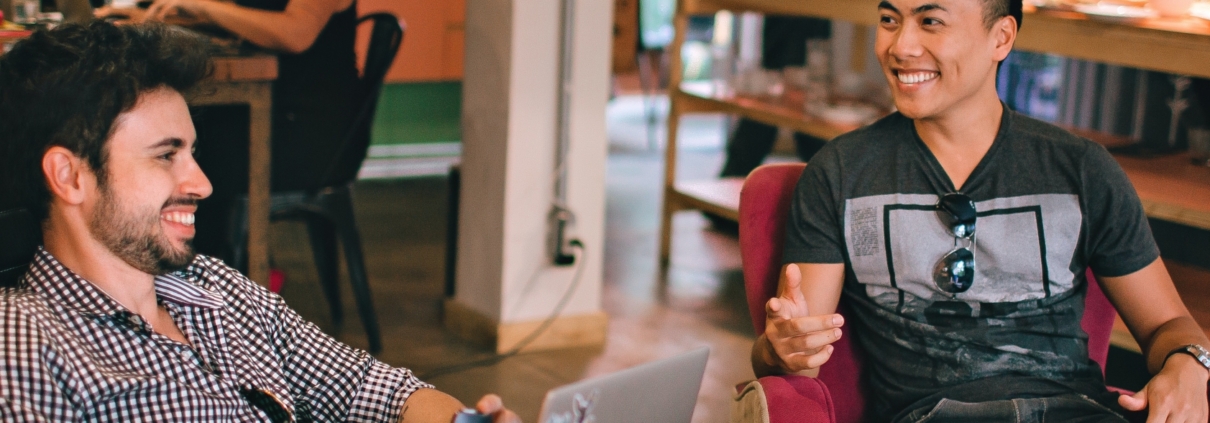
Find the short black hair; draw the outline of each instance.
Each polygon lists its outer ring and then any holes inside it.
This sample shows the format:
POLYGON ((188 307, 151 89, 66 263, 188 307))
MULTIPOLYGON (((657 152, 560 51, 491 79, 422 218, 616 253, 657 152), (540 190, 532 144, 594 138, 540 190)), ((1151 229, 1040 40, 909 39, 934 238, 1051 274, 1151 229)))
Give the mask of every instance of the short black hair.
POLYGON ((163 24, 117 25, 100 21, 84 24, 67 24, 53 30, 36 32, 29 38, 16 43, 12 50, 0 57, 0 208, 24 207, 39 221, 46 220, 51 197, 41 166, 42 157, 51 146, 62 146, 87 162, 101 183, 105 183, 107 154, 106 143, 112 134, 117 116, 133 108, 142 94, 165 86, 187 96, 212 70, 209 43, 200 37, 163 24))
POLYGON ((989 28, 999 19, 1006 16, 1012 16, 1016 21, 1018 31, 1022 25, 1023 13, 1023 0, 982 0, 984 4, 984 19, 985 23, 989 28))

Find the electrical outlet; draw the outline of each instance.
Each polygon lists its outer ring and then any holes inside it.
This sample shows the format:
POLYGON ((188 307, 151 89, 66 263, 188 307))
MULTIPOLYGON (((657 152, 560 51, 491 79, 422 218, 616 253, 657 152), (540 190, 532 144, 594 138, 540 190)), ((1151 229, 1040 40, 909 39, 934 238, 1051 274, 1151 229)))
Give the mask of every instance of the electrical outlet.
POLYGON ((574 215, 570 210, 556 205, 553 207, 548 219, 549 226, 548 253, 556 266, 569 266, 575 263, 576 258, 570 245, 570 240, 574 239, 574 215))

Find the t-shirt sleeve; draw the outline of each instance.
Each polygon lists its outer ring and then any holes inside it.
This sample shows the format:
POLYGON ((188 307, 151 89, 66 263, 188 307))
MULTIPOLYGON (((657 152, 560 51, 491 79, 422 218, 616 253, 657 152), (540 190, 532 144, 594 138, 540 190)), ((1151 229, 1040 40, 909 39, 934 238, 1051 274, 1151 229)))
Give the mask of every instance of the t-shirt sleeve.
POLYGON ((1131 182, 1113 157, 1100 145, 1092 145, 1084 156, 1083 183, 1083 204, 1087 221, 1086 256, 1094 273, 1100 276, 1117 277, 1131 274, 1154 262, 1159 256, 1159 250, 1155 242, 1141 203, 1131 182))
POLYGON ((840 168, 836 150, 832 148, 824 148, 805 169, 797 184, 786 224, 786 233, 783 259, 784 263, 844 263, 844 244, 843 231, 839 216, 840 168))

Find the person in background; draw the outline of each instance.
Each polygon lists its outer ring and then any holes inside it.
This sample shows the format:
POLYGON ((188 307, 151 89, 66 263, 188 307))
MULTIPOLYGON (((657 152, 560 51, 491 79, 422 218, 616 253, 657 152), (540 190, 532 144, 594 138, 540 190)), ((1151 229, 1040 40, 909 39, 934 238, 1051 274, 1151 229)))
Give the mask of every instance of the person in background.
MULTIPOLYGON (((355 0, 237 0, 233 2, 213 0, 155 0, 147 10, 99 8, 98 17, 127 16, 137 22, 179 18, 197 25, 218 27, 249 43, 278 53, 279 72, 273 86, 272 167, 271 186, 274 191, 300 190, 317 186, 333 158, 342 152, 340 143, 359 109, 358 71, 354 47, 358 17, 355 0)), ((214 185, 214 195, 202 204, 198 214, 199 223, 213 229, 200 234, 195 242, 199 252, 231 260, 229 245, 232 233, 243 222, 233 222, 232 210, 237 200, 247 191, 249 118, 246 106, 214 106, 204 108, 197 116, 198 139, 203 141, 196 158, 214 185)))
MULTIPOLYGON (((268 421, 450 422, 463 406, 454 398, 417 379, 409 369, 394 368, 329 337, 291 310, 284 301, 218 260, 193 253, 197 204, 211 194, 213 188, 193 157, 196 136, 185 97, 213 69, 203 40, 160 24, 114 26, 97 22, 37 32, 0 58, 0 162, 0 197, 14 199, 40 221, 44 241, 17 287, 0 289, 0 380, 0 422, 87 421, 268 421)), ((487 395, 476 406, 496 423, 520 422, 495 395, 487 395)))
MULTIPOLYGON (((807 39, 831 37, 831 21, 825 19, 770 15, 765 17, 762 29, 762 45, 761 68, 769 70, 780 70, 792 66, 805 66, 807 59, 807 39)), ((778 127, 741 117, 726 146, 725 159, 719 177, 746 177, 752 170, 761 165, 772 150, 777 138, 778 127)), ((807 134, 795 132, 793 137, 797 154, 800 160, 808 162, 828 141, 807 134)), ((708 212, 703 212, 715 229, 729 233, 738 233, 738 226, 736 222, 708 212)))
POLYGON ((865 352, 866 418, 872 421, 934 421, 1125 422, 1125 413, 1147 411, 1149 422, 1207 422, 1207 382, 1210 378, 1210 341, 1183 304, 1161 259, 1141 204, 1123 170, 1102 146, 1006 108, 996 94, 996 71, 1013 47, 1022 19, 1022 0, 882 0, 877 7, 876 52, 899 111, 871 125, 838 137, 822 149, 804 170, 791 203, 779 296, 767 301, 767 329, 753 345, 752 362, 756 376, 789 373, 816 375, 835 350, 831 343, 850 335, 865 352), (1088 357, 1088 335, 1081 329, 1089 268, 1143 350, 1152 380, 1133 396, 1107 391, 1099 366, 1088 357), (850 312, 848 320, 835 313, 842 295, 850 312))
MULTIPOLYGON (((831 37, 831 22, 825 19, 770 15, 765 17, 762 29, 762 48, 761 67, 768 70, 780 70, 792 66, 805 66, 807 58, 807 39, 825 39, 831 37)), ((741 118, 727 146, 725 163, 720 173, 720 177, 745 177, 762 162, 771 151, 777 137, 777 127, 745 118, 741 118)), ((806 163, 827 141, 810 135, 795 132, 794 137, 798 157, 806 163)))

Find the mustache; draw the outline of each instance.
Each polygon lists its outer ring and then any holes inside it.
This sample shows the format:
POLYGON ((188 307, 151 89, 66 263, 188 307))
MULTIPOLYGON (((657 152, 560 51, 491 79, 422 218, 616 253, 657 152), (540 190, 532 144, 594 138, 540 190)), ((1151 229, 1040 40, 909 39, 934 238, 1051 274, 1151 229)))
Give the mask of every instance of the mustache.
POLYGON ((200 198, 188 196, 186 197, 175 197, 168 199, 165 203, 162 208, 166 208, 176 206, 191 206, 195 207, 200 203, 200 198))

